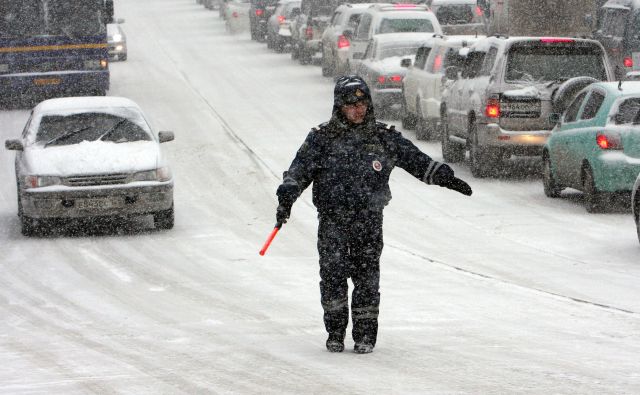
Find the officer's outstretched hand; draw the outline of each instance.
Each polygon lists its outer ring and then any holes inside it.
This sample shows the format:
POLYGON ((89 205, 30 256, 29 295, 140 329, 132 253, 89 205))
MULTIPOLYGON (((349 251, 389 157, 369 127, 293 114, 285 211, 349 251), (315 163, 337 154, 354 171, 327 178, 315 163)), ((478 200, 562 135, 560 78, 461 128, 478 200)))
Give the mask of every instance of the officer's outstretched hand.
POLYGON ((470 185, 461 179, 455 177, 453 169, 448 165, 443 162, 432 177, 433 184, 453 190, 467 196, 472 196, 472 191, 470 185))

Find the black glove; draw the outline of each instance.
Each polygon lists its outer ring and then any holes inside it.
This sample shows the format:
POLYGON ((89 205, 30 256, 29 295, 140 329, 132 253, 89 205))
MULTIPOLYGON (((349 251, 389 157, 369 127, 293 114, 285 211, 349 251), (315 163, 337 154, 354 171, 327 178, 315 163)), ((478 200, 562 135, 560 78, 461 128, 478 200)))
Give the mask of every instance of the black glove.
POLYGON ((453 190, 458 192, 467 196, 472 196, 472 190, 470 186, 464 181, 454 176, 454 171, 448 164, 442 163, 438 168, 431 178, 433 184, 453 190))
POLYGON ((290 216, 291 212, 292 205, 290 204, 285 204, 281 203, 277 208, 276 217, 276 223, 281 225, 285 223, 286 223, 290 216))
POLYGON ((276 194, 278 196, 278 200, 280 204, 289 204, 290 207, 297 198, 299 194, 299 189, 298 185, 294 183, 284 182, 278 188, 276 194))

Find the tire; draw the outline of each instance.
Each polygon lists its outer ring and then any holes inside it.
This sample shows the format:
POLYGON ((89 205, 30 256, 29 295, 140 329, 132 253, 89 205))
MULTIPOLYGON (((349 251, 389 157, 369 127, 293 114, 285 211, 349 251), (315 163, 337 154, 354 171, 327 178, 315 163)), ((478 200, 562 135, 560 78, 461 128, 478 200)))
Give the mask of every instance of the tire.
POLYGON ((597 79, 590 77, 584 76, 582 77, 577 77, 571 78, 561 84, 553 93, 552 98, 553 111, 560 114, 564 112, 575 96, 578 92, 590 84, 598 81, 597 79))
POLYGON ((456 163, 460 162, 464 159, 465 151, 466 151, 464 146, 451 141, 449 138, 449 129, 446 116, 442 116, 441 120, 442 126, 442 132, 441 136, 442 142, 441 148, 444 161, 450 163, 456 163))
POLYGON ((271 35, 269 34, 267 34, 266 44, 268 49, 274 49, 275 47, 274 41, 271 35))
POLYGON ((482 178, 487 176, 489 165, 489 156, 483 148, 479 146, 477 127, 476 123, 471 121, 469 129, 470 145, 469 145, 471 168, 472 175, 477 178, 482 178))
POLYGON ((38 230, 37 220, 35 220, 22 214, 20 215, 21 227, 21 231, 22 235, 29 237, 36 235, 36 234, 38 230))
POLYGON ((312 60, 312 56, 306 50, 302 49, 299 53, 299 57, 298 59, 300 64, 302 65, 306 65, 310 64, 312 60))
POLYGON ((291 50, 291 59, 294 60, 294 61, 298 59, 300 55, 299 53, 299 49, 296 43, 292 43, 291 50))
POLYGON ((174 226, 175 217, 174 213, 174 209, 173 204, 170 209, 158 212, 153 214, 154 224, 157 229, 172 229, 174 226))
MULTIPOLYGON (((413 114, 409 114, 407 110, 406 101, 407 100, 403 98, 402 102, 401 103, 401 123, 403 128, 408 130, 412 130, 415 129, 416 125, 416 118, 413 114)), ((404 93, 403 91, 403 95, 404 97, 404 93)))
POLYGON ((332 64, 328 64, 326 58, 324 51, 322 53, 321 64, 322 76, 325 77, 332 77, 334 73, 333 65, 332 64))
POLYGON ((416 136, 418 140, 429 140, 433 138, 433 124, 422 116, 420 108, 418 108, 418 114, 416 118, 416 136))
POLYGON ((584 199, 585 208, 587 212, 592 213, 598 213, 603 211, 604 207, 604 203, 603 194, 597 190, 591 168, 587 165, 583 170, 582 182, 584 199))
POLYGON ((543 182, 544 192, 547 197, 551 198, 555 198, 559 197, 561 192, 563 188, 558 184, 553 175, 551 168, 551 162, 546 151, 543 155, 543 182))

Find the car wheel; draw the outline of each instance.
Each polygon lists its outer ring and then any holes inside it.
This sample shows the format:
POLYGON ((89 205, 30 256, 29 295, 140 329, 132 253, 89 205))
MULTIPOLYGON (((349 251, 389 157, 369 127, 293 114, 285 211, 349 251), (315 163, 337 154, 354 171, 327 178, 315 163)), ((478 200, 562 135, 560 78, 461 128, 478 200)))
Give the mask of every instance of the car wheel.
POLYGON ((406 100, 403 98, 401 102, 401 123, 403 128, 409 130, 415 129, 416 125, 416 117, 412 114, 408 113, 406 104, 406 100))
POLYGON ((268 33, 267 36, 266 40, 267 48, 269 49, 273 49, 275 45, 274 44, 274 39, 273 39, 271 34, 268 33))
POLYGON ((462 144, 458 144, 450 140, 449 128, 446 116, 442 116, 441 120, 442 126, 442 132, 441 137, 442 141, 441 145, 443 158, 445 162, 454 163, 461 162, 464 158, 465 148, 462 144))
POLYGON ((488 155, 487 150, 479 145, 479 140, 477 130, 477 126, 475 122, 471 122, 470 127, 469 134, 471 141, 469 149, 470 153, 471 168, 471 172, 474 177, 479 178, 485 177, 488 173, 490 155, 488 155))
POLYGON ((307 51, 303 49, 300 50, 298 61, 299 60, 300 65, 307 65, 311 63, 312 59, 312 58, 311 54, 307 53, 307 51))
POLYGON ((276 36, 273 43, 274 51, 278 53, 280 53, 284 52, 284 48, 285 46, 284 42, 280 38, 276 36))
POLYGON ((546 151, 543 155, 543 182, 544 192, 546 196, 551 198, 555 198, 559 197, 561 192, 563 188, 558 184, 553 175, 551 167, 551 162, 546 151))
POLYGON ((583 182, 583 189, 585 209, 590 213, 596 213, 600 212, 604 209, 603 198, 603 194, 596 189, 593 173, 590 167, 587 165, 583 170, 583 174, 582 178, 583 182))
POLYGON ((322 59, 321 63, 322 67, 321 66, 322 72, 322 76, 327 77, 331 77, 334 73, 333 66, 327 62, 324 52, 322 54, 322 59))
POLYGON ((23 214, 20 215, 21 227, 21 234, 28 237, 33 236, 37 233, 38 228, 37 224, 37 220, 31 218, 26 216, 23 214))
POLYGON ((174 226, 174 219, 175 217, 173 204, 170 209, 158 212, 153 215, 154 223, 156 229, 172 229, 174 226))
POLYGON ((430 137, 430 133, 427 124, 426 125, 427 122, 422 115, 422 112, 419 107, 417 110, 418 112, 416 119, 416 128, 415 126, 416 134, 416 138, 419 140, 428 140, 430 137))
POLYGON ((293 60, 297 60, 299 57, 299 51, 298 47, 296 43, 292 43, 291 52, 291 59, 293 60))

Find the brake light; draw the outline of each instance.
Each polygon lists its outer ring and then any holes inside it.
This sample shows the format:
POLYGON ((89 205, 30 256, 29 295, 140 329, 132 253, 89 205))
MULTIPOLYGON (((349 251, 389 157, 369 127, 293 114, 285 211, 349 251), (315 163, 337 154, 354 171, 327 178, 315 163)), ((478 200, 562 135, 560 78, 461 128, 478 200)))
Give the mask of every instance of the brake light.
POLYGON ((480 16, 479 17, 483 16, 483 12, 481 8, 482 7, 476 6, 475 11, 476 16, 480 16))
POLYGON ((350 47, 350 43, 348 39, 344 35, 340 35, 338 38, 337 45, 338 49, 348 48, 350 47))
POLYGON ((633 67, 633 59, 630 57, 625 57, 623 60, 624 67, 630 68, 633 67))
POLYGON ((437 55, 434 59, 433 71, 435 72, 439 72, 441 68, 442 64, 442 57, 441 55, 437 55))
POLYGON ((399 75, 393 75, 389 77, 388 76, 389 81, 396 83, 402 82, 403 77, 399 75))
POLYGON ((234 11, 232 14, 232 15, 234 18, 238 18, 239 15, 238 12, 234 11))
POLYGON ((256 9, 255 11, 255 15, 259 17, 263 15, 264 11, 263 9, 256 9))
POLYGON ((545 43, 571 43, 575 42, 575 40, 570 38, 562 38, 548 37, 544 37, 540 39, 540 42, 545 43))
POLYGON ((379 84, 384 84, 384 83, 386 80, 385 76, 379 76, 377 80, 379 84))
POLYGON ((313 38, 313 28, 311 26, 307 26, 307 28, 305 30, 305 35, 308 40, 314 39, 313 38))
POLYGON ((394 4, 394 8, 416 8, 416 5, 414 4, 398 3, 400 4, 394 4))
POLYGON ((500 103, 498 99, 489 99, 486 106, 485 111, 485 115, 489 118, 499 118, 500 116, 500 103))
POLYGON ((285 16, 281 15, 279 15, 278 17, 277 15, 278 22, 279 24, 283 24, 284 23, 286 19, 285 16))
POLYGON ((596 136, 596 142, 599 147, 604 150, 609 150, 607 149, 615 150, 619 150, 623 149, 622 142, 619 135, 609 134, 604 133, 606 132, 599 132, 596 136))
POLYGON ((384 75, 378 76, 377 80, 380 85, 382 85, 386 83, 401 83, 403 79, 403 76, 399 75, 384 76, 382 76, 384 75))

